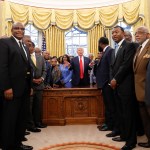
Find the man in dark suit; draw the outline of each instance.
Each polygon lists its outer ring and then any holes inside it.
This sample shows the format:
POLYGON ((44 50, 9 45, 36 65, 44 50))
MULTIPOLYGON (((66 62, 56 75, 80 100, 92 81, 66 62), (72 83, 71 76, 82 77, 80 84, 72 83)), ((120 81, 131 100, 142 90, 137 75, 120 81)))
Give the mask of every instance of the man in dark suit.
POLYGON ((97 87, 102 90, 102 93, 105 106, 105 124, 101 126, 103 127, 98 126, 101 131, 113 130, 114 120, 115 108, 113 91, 111 87, 108 84, 110 80, 110 68, 111 56, 113 49, 108 45, 109 43, 108 38, 104 37, 101 37, 99 40, 99 51, 103 51, 103 54, 100 61, 97 66, 96 79, 97 87))
POLYGON ((113 28, 112 33, 112 37, 117 46, 115 50, 112 54, 112 58, 110 70, 110 79, 111 77, 110 85, 114 91, 114 95, 115 97, 117 116, 115 117, 119 119, 116 121, 115 130, 114 128, 115 133, 118 129, 118 133, 120 130, 120 137, 116 137, 111 140, 118 141, 126 141, 125 145, 120 149, 123 150, 129 150, 133 149, 136 145, 137 142, 136 137, 135 116, 135 98, 134 81, 133 66, 132 68, 133 59, 135 52, 135 47, 133 43, 129 43, 124 40, 124 30, 121 26, 117 26, 113 28))
POLYGON ((22 39, 24 35, 24 31, 25 29, 22 23, 14 23, 11 30, 12 31, 12 35, 10 38, 0 39, 0 49, 1 47, 0 54, 0 92, 2 93, 3 97, 2 102, 3 100, 2 113, 2 118, 1 137, 1 141, 2 149, 5 150, 32 150, 33 148, 34 147, 23 145, 21 142, 24 136, 27 120, 27 110, 29 98, 31 91, 31 84, 32 74, 31 70, 29 53, 23 45, 22 43, 22 39))
MULTIPOLYGON (((150 60, 149 58, 149 62, 147 66, 146 80, 145 93, 145 101, 146 105, 150 108, 150 92, 149 91, 150 87, 150 83, 149 85, 150 81, 150 60)), ((150 109, 148 110, 149 112, 149 117, 150 115, 150 109)), ((150 57, 150 56, 149 55, 149 57, 150 57)))
MULTIPOLYGON (((136 111, 136 123, 137 131, 137 135, 140 136, 144 135, 144 128, 142 123, 141 114, 140 116, 139 106, 137 105, 139 105, 137 100, 136 99, 136 95, 135 97, 135 101, 136 101, 135 105, 136 111)), ((124 31, 124 37, 127 42, 132 42, 134 44, 136 51, 138 49, 139 45, 139 43, 135 42, 133 42, 132 37, 132 35, 130 31, 124 31)))
POLYGON ((30 105, 31 109, 31 115, 29 116, 33 116, 29 119, 31 119, 30 124, 31 122, 31 126, 28 129, 29 131, 34 132, 40 132, 41 130, 37 128, 44 128, 47 126, 43 124, 42 123, 42 100, 43 90, 45 86, 44 87, 44 82, 46 75, 46 67, 45 62, 43 56, 40 55, 35 53, 35 45, 32 41, 31 43, 31 46, 29 48, 31 59, 33 61, 31 61, 33 68, 33 96, 31 96, 30 101, 31 101, 30 105))
POLYGON ((89 76, 88 71, 89 70, 93 69, 89 66, 93 64, 90 64, 90 59, 87 57, 83 56, 84 50, 83 48, 78 48, 77 51, 78 56, 77 56, 72 59, 70 69, 74 70, 73 71, 72 82, 73 87, 88 87, 90 84, 90 80, 89 76))

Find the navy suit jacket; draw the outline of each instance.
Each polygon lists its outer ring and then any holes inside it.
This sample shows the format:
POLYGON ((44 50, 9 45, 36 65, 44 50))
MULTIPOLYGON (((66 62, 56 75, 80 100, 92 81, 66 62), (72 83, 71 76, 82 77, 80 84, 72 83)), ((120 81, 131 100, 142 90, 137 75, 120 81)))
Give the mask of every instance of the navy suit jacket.
POLYGON ((112 51, 113 51, 115 50, 110 47, 110 46, 108 46, 103 54, 103 55, 98 65, 97 64, 96 79, 97 87, 99 88, 103 88, 107 83, 108 85, 108 83, 110 79, 110 75, 109 77, 110 73, 110 69, 111 57, 112 51))
POLYGON ((150 91, 149 93, 150 87, 150 60, 147 67, 146 80, 145 84, 146 82, 145 89, 145 102, 147 106, 150 106, 150 91))
MULTIPOLYGON (((79 60, 78 56, 76 57, 74 57, 71 62, 71 66, 70 69, 73 70, 72 80, 72 84, 75 86, 78 86, 80 82, 80 69, 79 60)), ((90 59, 88 57, 84 57, 84 73, 83 82, 85 86, 91 85, 90 84, 90 80, 88 72, 88 70, 91 70, 90 66, 89 68, 90 59)))

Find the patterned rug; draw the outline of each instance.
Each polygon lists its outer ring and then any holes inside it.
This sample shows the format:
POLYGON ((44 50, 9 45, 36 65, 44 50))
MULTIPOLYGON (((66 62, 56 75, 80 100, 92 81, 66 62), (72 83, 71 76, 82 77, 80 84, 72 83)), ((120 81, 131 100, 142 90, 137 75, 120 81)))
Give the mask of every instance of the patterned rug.
POLYGON ((96 143, 87 143, 85 142, 79 143, 75 142, 77 143, 68 143, 60 144, 52 146, 46 147, 40 150, 120 150, 120 148, 115 148, 117 147, 102 144, 96 143))

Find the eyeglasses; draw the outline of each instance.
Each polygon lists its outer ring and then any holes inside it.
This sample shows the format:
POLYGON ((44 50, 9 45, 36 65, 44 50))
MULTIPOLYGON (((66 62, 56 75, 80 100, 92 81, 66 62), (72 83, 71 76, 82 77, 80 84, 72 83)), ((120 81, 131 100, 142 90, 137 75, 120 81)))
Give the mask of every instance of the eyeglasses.
POLYGON ((13 29, 18 30, 20 30, 24 31, 25 29, 26 28, 14 27, 13 29))
POLYGON ((149 34, 146 32, 139 31, 134 34, 135 36, 138 35, 145 34, 149 34))

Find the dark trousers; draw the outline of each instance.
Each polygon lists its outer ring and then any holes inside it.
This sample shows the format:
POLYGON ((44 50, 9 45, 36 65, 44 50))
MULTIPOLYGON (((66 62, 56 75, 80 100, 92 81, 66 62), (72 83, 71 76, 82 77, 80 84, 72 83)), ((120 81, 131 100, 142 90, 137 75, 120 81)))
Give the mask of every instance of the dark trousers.
POLYGON ((150 106, 146 106, 145 102, 139 102, 139 105, 141 117, 143 122, 144 130, 149 142, 150 142, 150 106))
POLYGON ((117 88, 115 91, 116 110, 116 116, 118 119, 116 121, 116 127, 119 128, 120 132, 120 137, 125 140, 127 145, 135 145, 137 143, 136 134, 136 127, 135 110, 135 100, 133 95, 123 95, 117 91, 117 88))
POLYGON ((15 97, 11 100, 5 100, 5 98, 3 98, 3 102, 2 117, 1 134, 1 139, 2 149, 7 150, 12 150, 16 147, 20 145, 24 136, 25 131, 26 127, 27 119, 27 108, 29 105, 29 96, 30 90, 27 88, 24 92, 24 94, 20 97, 15 98, 15 97))
POLYGON ((113 129, 115 120, 115 109, 116 111, 115 105, 114 96, 112 88, 108 85, 106 85, 102 88, 103 102, 104 100, 105 110, 105 123, 108 127, 109 129, 113 129))
POLYGON ((42 122, 42 100, 43 90, 34 90, 33 95, 33 99, 32 100, 34 101, 31 101, 32 105, 32 109, 31 107, 32 110, 33 118, 34 123, 37 124, 42 122))

